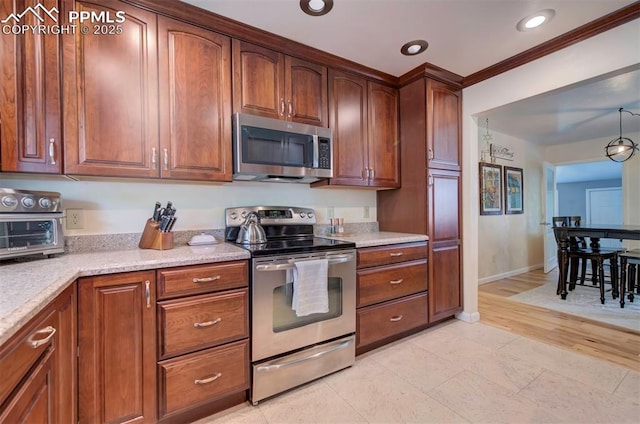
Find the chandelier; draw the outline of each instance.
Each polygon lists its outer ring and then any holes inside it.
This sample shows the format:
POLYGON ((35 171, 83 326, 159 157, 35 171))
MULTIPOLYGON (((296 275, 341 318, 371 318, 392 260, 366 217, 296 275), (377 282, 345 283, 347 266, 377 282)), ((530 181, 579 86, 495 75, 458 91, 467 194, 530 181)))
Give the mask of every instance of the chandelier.
POLYGON ((622 136, 622 111, 626 112, 634 116, 640 116, 639 114, 636 114, 622 108, 619 109, 620 121, 620 133, 619 137, 610 141, 605 147, 606 156, 613 161, 618 162, 624 162, 632 157, 637 150, 639 150, 638 145, 629 138, 622 136))

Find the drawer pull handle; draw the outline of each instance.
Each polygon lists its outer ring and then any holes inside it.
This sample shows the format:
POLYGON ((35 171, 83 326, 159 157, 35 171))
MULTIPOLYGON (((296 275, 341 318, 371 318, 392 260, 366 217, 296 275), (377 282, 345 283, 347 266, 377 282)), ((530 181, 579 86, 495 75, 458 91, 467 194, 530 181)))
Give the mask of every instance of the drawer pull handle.
POLYGON ((210 383, 216 380, 222 376, 222 373, 218 373, 213 376, 208 378, 202 379, 198 379, 194 380, 194 384, 200 384, 198 385, 206 384, 210 383))
POLYGON ((28 343, 31 347, 35 349, 42 345, 48 343, 55 334, 56 330, 53 326, 48 326, 44 328, 33 333, 28 339, 28 343), (44 334, 47 333, 49 334, 43 339, 35 340, 32 338, 37 334, 44 334))
POLYGON ((193 324, 195 328, 202 328, 214 325, 221 322, 222 320, 221 318, 217 318, 217 319, 211 321, 205 322, 197 322, 193 324))
POLYGON ((389 282, 391 285, 395 285, 400 284, 403 282, 403 279, 399 279, 397 280, 393 280, 389 282))
POLYGON ((398 252, 396 253, 390 253, 390 256, 393 257, 398 257, 403 256, 403 252, 398 252))
POLYGON ((404 315, 398 315, 400 316, 395 316, 390 318, 389 321, 392 322, 397 322, 401 320, 402 320, 403 316, 404 315))
POLYGON ((147 280, 145 282, 145 290, 146 306, 148 309, 151 308, 151 299, 150 286, 150 282, 151 281, 147 280))
POLYGON ((221 277, 220 275, 216 275, 218 276, 199 278, 193 278, 192 282, 195 283, 199 283, 215 281, 221 279, 221 277))

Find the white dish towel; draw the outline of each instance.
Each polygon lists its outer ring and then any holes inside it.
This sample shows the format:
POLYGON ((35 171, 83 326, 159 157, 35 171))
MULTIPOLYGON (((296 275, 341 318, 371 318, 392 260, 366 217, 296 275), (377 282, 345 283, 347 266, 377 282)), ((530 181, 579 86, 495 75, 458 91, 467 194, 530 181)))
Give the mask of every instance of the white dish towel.
POLYGON ((296 316, 300 317, 310 315, 316 313, 326 313, 329 311, 328 290, 328 259, 312 259, 314 260, 292 261, 294 266, 292 273, 293 275, 293 288, 292 309, 296 312, 296 316))

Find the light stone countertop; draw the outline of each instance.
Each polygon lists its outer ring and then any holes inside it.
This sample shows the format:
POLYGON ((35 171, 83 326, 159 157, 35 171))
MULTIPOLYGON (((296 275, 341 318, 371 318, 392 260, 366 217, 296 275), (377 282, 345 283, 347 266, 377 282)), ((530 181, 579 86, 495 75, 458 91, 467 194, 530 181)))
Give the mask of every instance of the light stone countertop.
MULTIPOLYGON (((79 277, 189 265, 247 259, 251 258, 249 252, 231 244, 219 243, 214 245, 200 246, 182 246, 163 251, 139 249, 73 254, 67 254, 48 259, 36 259, 23 262, 0 261, 0 344, 4 343, 22 326, 52 301, 59 294, 79 277)), ((429 240, 426 235, 390 232, 382 232, 348 233, 344 236, 323 235, 322 237, 355 242, 358 248, 429 240)))
POLYGON ((18 262, 4 261, 0 262, 0 345, 6 341, 34 316, 51 302, 60 293, 79 277, 189 265, 247 259, 251 256, 249 252, 231 244, 219 243, 214 245, 192 246, 182 246, 163 251, 142 249, 62 255, 54 258, 47 258, 18 262))
POLYGON ((353 242, 355 242, 357 248, 378 246, 403 243, 426 241, 428 240, 428 236, 419 234, 401 233, 380 231, 381 232, 357 233, 343 233, 346 235, 340 236, 336 236, 329 234, 321 236, 323 237, 338 240, 343 240, 353 242))

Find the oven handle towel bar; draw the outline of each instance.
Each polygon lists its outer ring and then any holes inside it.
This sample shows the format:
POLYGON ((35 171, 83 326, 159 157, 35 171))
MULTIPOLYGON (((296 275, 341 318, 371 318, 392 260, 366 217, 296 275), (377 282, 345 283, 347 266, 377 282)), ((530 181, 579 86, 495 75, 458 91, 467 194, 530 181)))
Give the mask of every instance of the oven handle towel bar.
MULTIPOLYGON (((277 271, 290 269, 294 269, 294 264, 287 261, 283 261, 270 264, 262 265, 257 265, 256 268, 257 271, 277 271)), ((349 262, 353 260, 355 255, 351 254, 346 255, 327 255, 329 265, 349 262)))
POLYGON ((296 364, 316 359, 323 356, 346 348, 353 342, 350 338, 349 340, 343 341, 336 346, 332 347, 332 348, 315 353, 306 357, 295 359, 290 361, 286 361, 278 363, 271 363, 270 365, 262 366, 257 367, 256 371, 274 371, 279 369, 288 367, 296 364))

